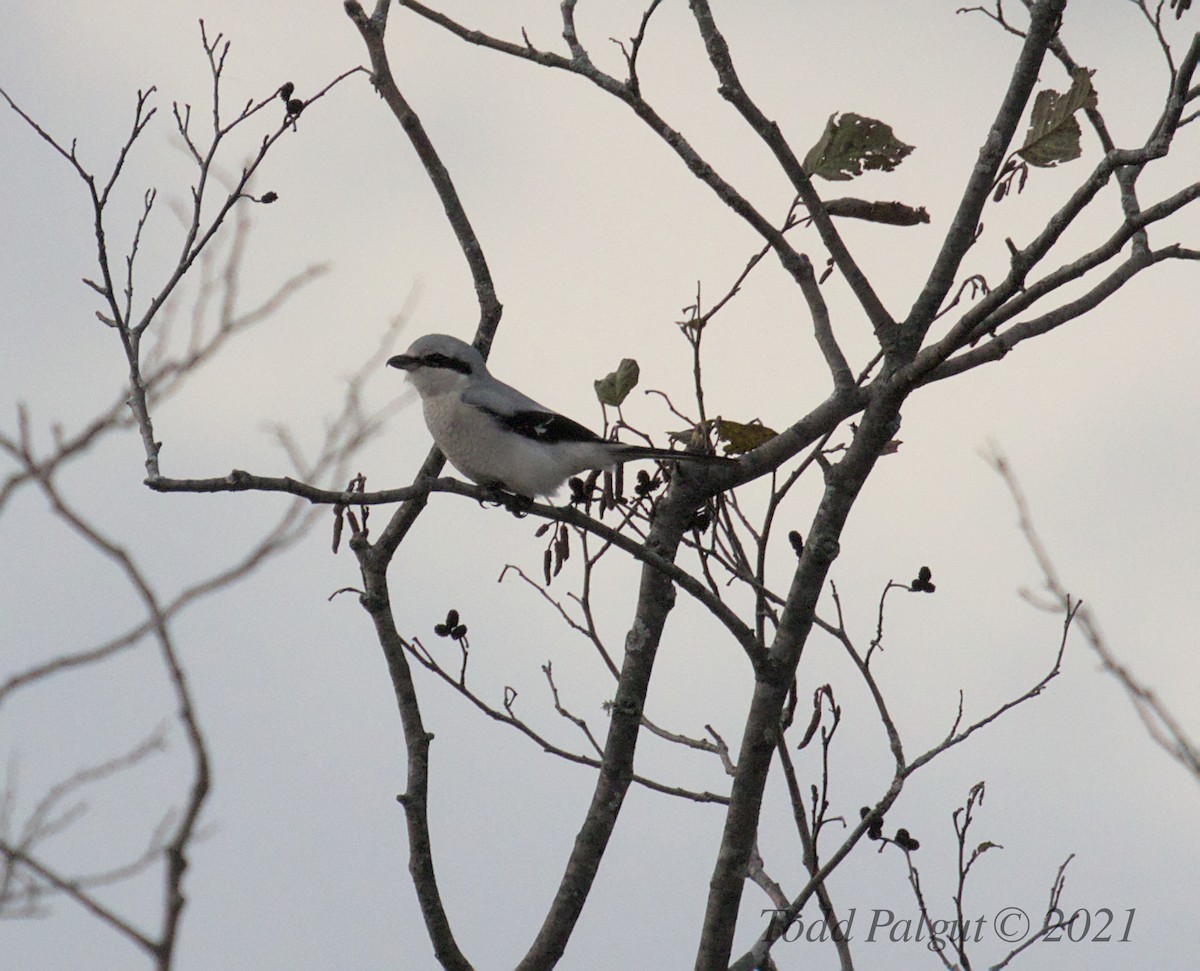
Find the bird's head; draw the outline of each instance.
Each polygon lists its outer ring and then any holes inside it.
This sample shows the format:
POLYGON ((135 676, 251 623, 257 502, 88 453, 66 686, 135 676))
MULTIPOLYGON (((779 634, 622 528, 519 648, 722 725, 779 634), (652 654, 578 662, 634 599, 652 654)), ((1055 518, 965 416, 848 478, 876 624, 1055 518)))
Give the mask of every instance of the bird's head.
POLYGON ((439 334, 430 334, 417 339, 404 354, 394 356, 387 361, 388 365, 405 371, 421 396, 442 394, 464 385, 475 375, 486 372, 484 358, 474 347, 452 336, 439 334))

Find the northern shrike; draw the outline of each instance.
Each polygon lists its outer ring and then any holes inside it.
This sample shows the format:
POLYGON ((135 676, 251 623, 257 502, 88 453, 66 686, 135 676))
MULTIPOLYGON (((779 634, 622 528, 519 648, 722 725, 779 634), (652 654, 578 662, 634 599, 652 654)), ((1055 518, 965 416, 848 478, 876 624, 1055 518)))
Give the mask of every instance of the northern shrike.
POLYGON ((682 460, 715 463, 732 463, 730 458, 645 447, 606 440, 574 421, 556 413, 490 375, 482 355, 471 345, 449 335, 431 334, 417 339, 406 353, 389 358, 388 365, 406 371, 422 400, 425 421, 435 442, 455 468, 478 484, 501 488, 524 497, 553 494, 570 477, 586 470, 599 470, 637 458, 682 460))

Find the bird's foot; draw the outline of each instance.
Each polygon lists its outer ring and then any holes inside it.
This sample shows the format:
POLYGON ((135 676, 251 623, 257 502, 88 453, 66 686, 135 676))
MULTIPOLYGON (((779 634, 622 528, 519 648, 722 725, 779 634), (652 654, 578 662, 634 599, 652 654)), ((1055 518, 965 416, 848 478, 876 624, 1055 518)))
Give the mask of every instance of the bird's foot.
POLYGON ((481 505, 490 503, 505 508, 517 518, 523 518, 527 515, 533 504, 533 498, 520 495, 505 490, 498 484, 493 483, 482 487, 487 495, 480 500, 481 505))
POLYGON ((530 497, 511 493, 505 493, 505 507, 514 517, 519 519, 527 516, 533 505, 534 500, 530 497))

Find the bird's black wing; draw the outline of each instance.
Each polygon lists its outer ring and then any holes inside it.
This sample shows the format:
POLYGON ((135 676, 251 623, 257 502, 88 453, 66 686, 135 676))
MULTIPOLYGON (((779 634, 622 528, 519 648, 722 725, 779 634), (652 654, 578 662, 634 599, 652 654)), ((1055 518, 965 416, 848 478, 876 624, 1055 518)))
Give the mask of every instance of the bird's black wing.
POLYGON ((585 442, 589 443, 603 441, 599 436, 584 426, 562 415, 550 411, 526 410, 504 413, 484 406, 480 408, 491 416, 502 427, 514 433, 535 441, 550 443, 585 442))

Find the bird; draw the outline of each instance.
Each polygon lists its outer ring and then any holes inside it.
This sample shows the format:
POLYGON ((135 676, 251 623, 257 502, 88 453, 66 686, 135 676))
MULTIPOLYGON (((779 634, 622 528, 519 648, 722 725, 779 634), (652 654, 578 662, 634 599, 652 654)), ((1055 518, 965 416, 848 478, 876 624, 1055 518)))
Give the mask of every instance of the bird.
POLYGON ((425 422, 435 443, 458 471, 481 486, 501 489, 520 497, 551 496, 571 477, 587 470, 601 470, 634 459, 662 459, 710 464, 733 464, 734 458, 654 448, 603 439, 586 427, 542 405, 491 375, 480 352, 468 343, 446 334, 429 334, 415 340, 405 353, 389 358, 387 365, 404 371, 422 400, 425 422))

